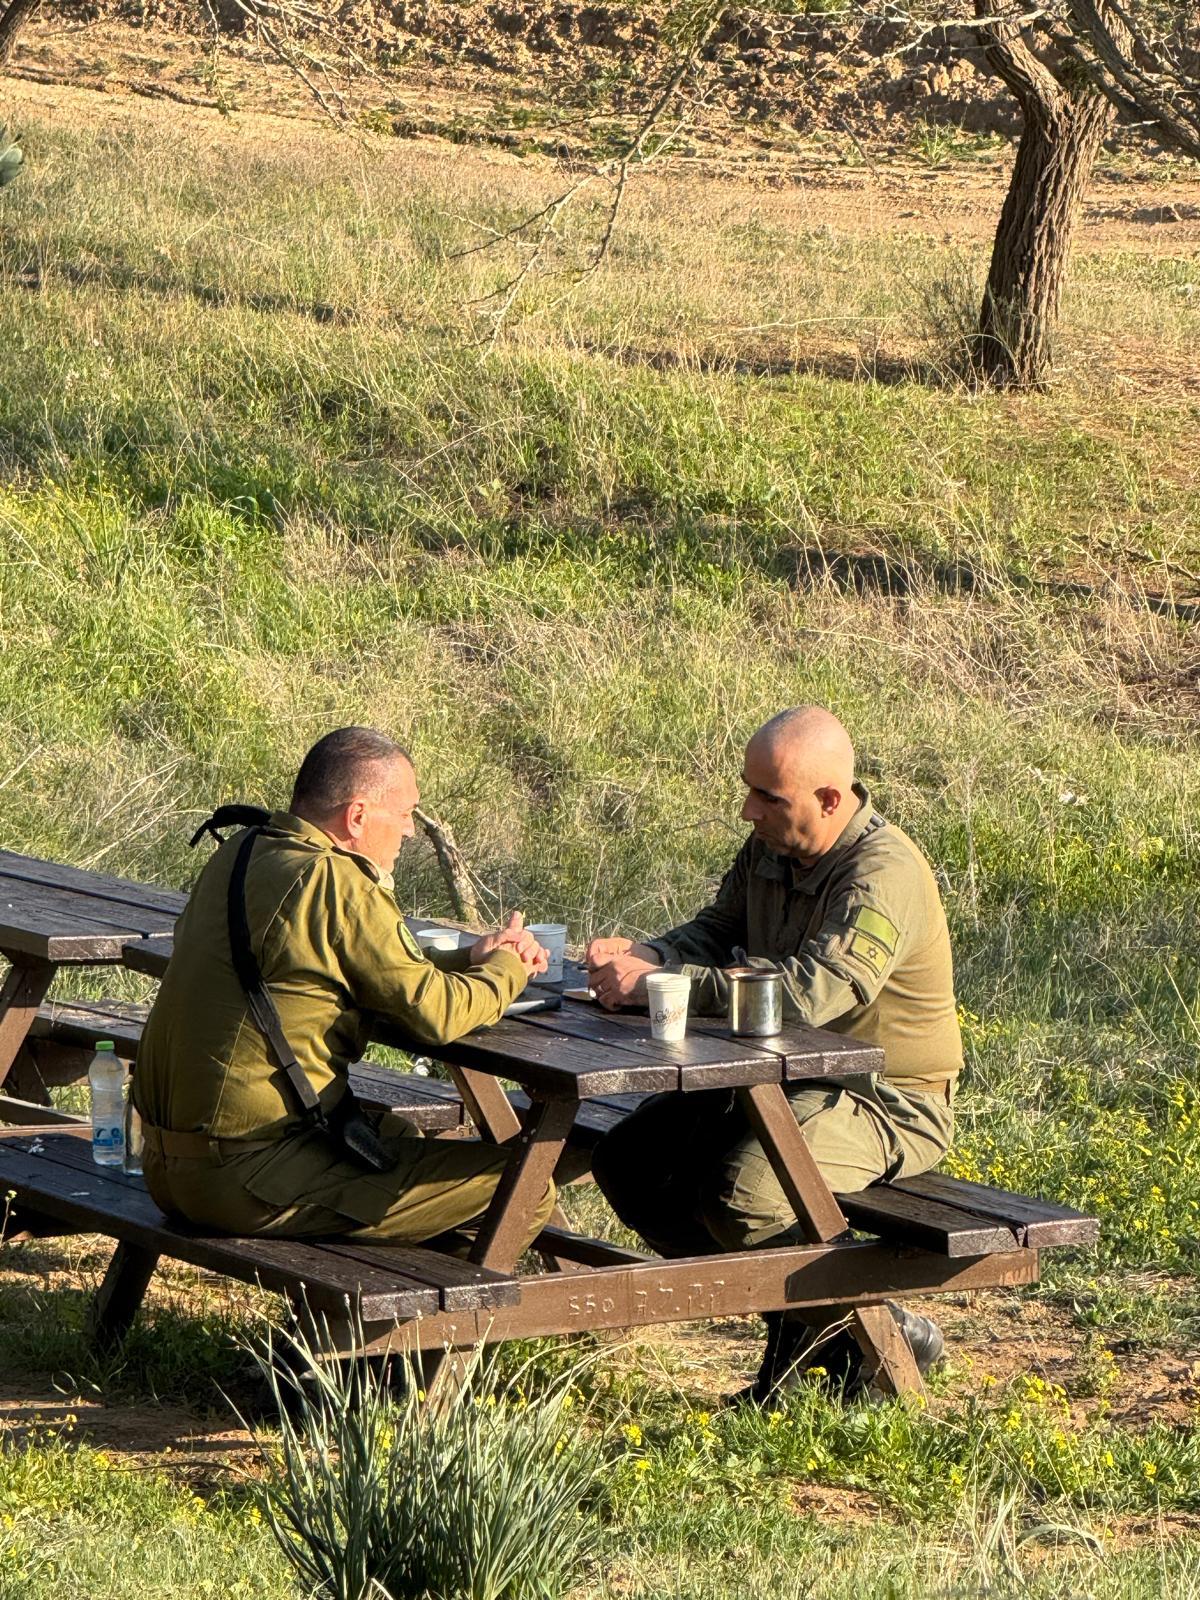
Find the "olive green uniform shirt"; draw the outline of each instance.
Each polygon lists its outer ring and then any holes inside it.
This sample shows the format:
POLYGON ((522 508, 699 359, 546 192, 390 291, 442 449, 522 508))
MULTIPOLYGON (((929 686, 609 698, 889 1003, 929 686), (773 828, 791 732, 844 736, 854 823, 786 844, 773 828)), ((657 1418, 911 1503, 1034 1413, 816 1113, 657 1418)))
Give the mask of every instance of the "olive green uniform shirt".
POLYGON ((738 962, 777 967, 784 980, 785 1015, 851 1035, 884 1049, 886 1078, 904 1090, 923 1092, 951 1083, 963 1064, 953 985, 952 958, 944 910, 932 871, 918 848, 903 832, 875 813, 865 788, 855 785, 859 808, 834 846, 809 867, 772 851, 755 836, 746 841, 711 904, 689 922, 649 942, 669 968, 692 976, 692 1008, 700 1013, 723 1014, 728 1006, 728 979, 722 968, 738 962))
MULTIPOLYGON (((512 950, 498 950, 473 967, 467 950, 425 957, 407 928, 387 878, 372 861, 339 848, 320 829, 291 814, 275 813, 254 845, 246 877, 246 900, 251 942, 290 1043, 328 1115, 347 1092, 349 1066, 363 1056, 369 1037, 368 1013, 377 1013, 404 1027, 416 1044, 446 1043, 498 1019, 527 983, 524 967, 512 950)), ((224 842, 205 866, 176 928, 173 953, 142 1036, 135 1075, 135 1100, 142 1118, 155 1128, 235 1140, 281 1140, 301 1129, 299 1109, 252 1016, 232 963, 227 924, 228 885, 242 832, 224 842)))

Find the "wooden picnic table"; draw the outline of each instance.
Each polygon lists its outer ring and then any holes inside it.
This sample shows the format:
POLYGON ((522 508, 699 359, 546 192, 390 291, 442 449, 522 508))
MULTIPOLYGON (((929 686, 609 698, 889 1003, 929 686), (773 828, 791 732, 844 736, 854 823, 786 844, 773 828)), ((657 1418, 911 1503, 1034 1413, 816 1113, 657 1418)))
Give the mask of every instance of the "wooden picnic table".
MULTIPOLYGON (((1038 1262, 1032 1239, 1018 1249, 1014 1232, 990 1218, 938 1211, 938 1198, 901 1194, 888 1197, 902 1227, 906 1210, 914 1212, 913 1232, 943 1220, 977 1256, 944 1246, 930 1251, 852 1237, 847 1213, 820 1173, 787 1101, 787 1084, 881 1071, 883 1051, 832 1031, 791 1024, 769 1039, 734 1038, 723 1018, 689 1018, 687 1037, 677 1044, 654 1040, 645 1014, 603 1012, 592 1003, 561 997, 549 986, 533 985, 527 993, 549 994, 557 1009, 517 1014, 447 1045, 420 1047, 447 1066, 481 1137, 512 1149, 511 1160, 478 1231, 471 1261, 494 1272, 513 1274, 540 1198, 589 1102, 614 1096, 727 1089, 737 1094, 795 1213, 802 1245, 672 1261, 574 1235, 558 1210, 534 1245, 555 1272, 520 1277, 521 1297, 516 1305, 429 1314, 409 1323, 383 1322, 366 1329, 373 1348, 386 1351, 402 1340, 429 1349, 491 1339, 632 1326, 734 1313, 804 1306, 813 1323, 848 1321, 879 1387, 896 1393, 923 1387, 910 1351, 883 1301, 908 1294, 1035 1282, 1038 1262), (529 1103, 521 1115, 504 1082, 516 1083, 529 1103)), ((161 977, 170 955, 170 938, 156 937, 129 945, 125 959, 133 969, 161 977)), ((397 1024, 377 1017, 371 1036, 380 1043, 411 1051, 413 1041, 397 1024)), ((585 986, 584 970, 568 962, 565 987, 585 986)), ((1040 1227, 1077 1230, 1077 1220, 1048 1222, 1042 1208, 1040 1227)), ((442 924, 409 918, 414 929, 442 924)), ((847 1202, 856 1222, 864 1220, 852 1200, 847 1202)))
MULTIPOLYGON (((560 997, 545 985, 529 990, 554 995, 558 1009, 515 1015, 448 1045, 421 1047, 448 1068, 481 1137, 512 1149, 512 1158, 477 1233, 471 1261, 494 1272, 513 1273, 538 1202, 588 1102, 621 1094, 690 1093, 721 1088, 736 1093, 794 1210, 803 1244, 672 1262, 572 1234, 559 1210, 535 1245, 555 1271, 523 1277, 519 1304, 471 1312, 438 1312, 402 1326, 387 1322, 367 1329, 375 1348, 390 1349, 400 1337, 427 1349, 484 1339, 632 1326, 804 1305, 814 1323, 847 1320, 879 1387, 898 1393, 923 1387, 911 1353, 883 1301, 904 1294, 1035 1282, 1037 1250, 1004 1247, 1017 1238, 993 1219, 938 1214, 938 1198, 899 1194, 889 1200, 896 1210, 914 1212, 914 1228, 943 1220, 963 1238, 963 1223, 979 1223, 980 1255, 897 1249, 894 1243, 852 1238, 848 1217, 816 1165, 786 1098, 788 1084, 882 1071, 883 1051, 829 1030, 792 1024, 766 1040, 732 1037, 723 1018, 691 1018, 682 1044, 656 1041, 645 1014, 605 1013, 589 1003, 560 997), (515 1082, 529 1100, 521 1116, 503 1085, 515 1082)), ((161 976, 171 952, 168 938, 131 943, 125 961, 136 970, 161 976)), ((381 1017, 370 1031, 375 1041, 411 1051, 411 1037, 381 1017)), ((565 987, 585 986, 586 973, 568 962, 565 987)), ((413 927, 439 925, 410 917, 413 927)))
MULTIPOLYGON (((37 1161, 25 1171, 21 1128, 0 1132, 0 1157, 24 1205, 48 1210, 50 1230, 102 1228, 120 1241, 97 1302, 98 1328, 119 1334, 130 1322, 161 1251, 242 1276, 262 1275, 264 1263, 301 1305, 318 1306, 332 1348, 389 1350, 401 1345, 433 1351, 477 1342, 795 1308, 814 1324, 847 1321, 864 1350, 866 1370, 884 1391, 920 1390, 920 1375, 884 1301, 905 1296, 1036 1282, 1039 1248, 1094 1239, 1095 1222, 1063 1207, 934 1174, 837 1198, 820 1174, 787 1101, 788 1084, 878 1071, 882 1052, 836 1033, 793 1025, 768 1040, 733 1038, 723 1019, 693 1018, 678 1045, 653 1040, 646 1015, 610 1014, 535 985, 558 1009, 516 1015, 446 1046, 421 1048, 445 1063, 481 1137, 511 1148, 510 1162, 479 1228, 470 1263, 453 1268, 436 1252, 414 1246, 396 1280, 403 1292, 383 1293, 388 1251, 330 1242, 292 1249, 293 1241, 199 1241, 167 1221, 151 1226, 138 1180, 95 1179, 96 1194, 79 1189, 80 1132, 41 1127, 37 1161), (568 1140, 582 1149, 650 1092, 691 1093, 720 1088, 737 1094, 796 1213, 799 1244, 672 1261, 574 1234, 558 1211, 533 1244, 552 1271, 522 1274, 517 1259, 539 1200, 568 1140)), ((157 978, 167 969, 182 895, 1 853, 12 878, 8 904, 0 906, 0 945, 22 974, 0 1018, 18 1055, 56 965, 115 962, 157 978)), ((61 1054, 89 1043, 90 1014, 49 1025, 50 1041, 61 1054)), ((394 1023, 376 1018, 374 1038, 409 1051, 413 1041, 394 1023)), ((135 1045, 141 1019, 118 1016, 135 1045)), ((399 1084, 426 1082, 371 1069, 399 1084)), ((582 981, 580 969, 568 967, 568 985, 582 981)), ((413 928, 444 925, 410 917, 413 928)))
MULTIPOLYGON (((0 1089, 18 1096, 27 1083, 20 1067, 29 1032, 59 969, 121 964, 129 942, 156 935, 170 935, 187 898, 177 892, 9 851, 0 851, 0 952, 11 964, 0 992, 0 1089)), ((41 1084, 38 1074, 30 1074, 32 1083, 41 1084)))
MULTIPOLYGON (((534 1245, 561 1267, 569 1263, 577 1270, 522 1280, 521 1303, 463 1328, 462 1319, 448 1313, 421 1320, 414 1334, 424 1348, 479 1337, 514 1337, 570 1328, 625 1327, 668 1320, 806 1305, 817 1324, 847 1318, 877 1384, 892 1392, 919 1390, 922 1384, 910 1350, 883 1300, 916 1289, 1030 1282, 1030 1252, 999 1252, 971 1262, 913 1254, 907 1261, 892 1248, 853 1240, 847 1216, 817 1166, 787 1100, 787 1084, 881 1071, 883 1051, 840 1034, 793 1023, 768 1040, 733 1037, 724 1019, 690 1018, 686 1038, 677 1044, 654 1040, 646 1015, 604 1013, 588 1002, 564 998, 559 1009, 515 1016, 429 1052, 447 1065, 483 1138, 512 1147, 512 1158, 479 1229, 470 1258, 481 1267, 513 1272, 538 1203, 587 1100, 602 1096, 729 1089, 736 1093, 793 1208, 803 1245, 674 1262, 571 1236, 559 1214, 534 1245), (531 1101, 522 1121, 500 1080, 518 1083, 531 1101)), ((378 1041, 404 1047, 403 1032, 381 1018, 372 1031, 378 1041)), ((581 971, 567 970, 568 988, 587 981, 581 971)), ((381 1329, 380 1347, 389 1347, 395 1333, 381 1329)))

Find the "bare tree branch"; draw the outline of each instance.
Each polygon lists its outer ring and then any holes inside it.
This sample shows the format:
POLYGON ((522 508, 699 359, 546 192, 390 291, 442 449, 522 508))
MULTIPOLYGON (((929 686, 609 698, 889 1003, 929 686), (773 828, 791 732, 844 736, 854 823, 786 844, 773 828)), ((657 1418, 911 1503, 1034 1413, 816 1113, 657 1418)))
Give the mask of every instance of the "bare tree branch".
POLYGON ((448 825, 418 808, 412 813, 432 843, 453 903, 455 916, 461 921, 477 927, 480 922, 479 908, 469 867, 448 825))

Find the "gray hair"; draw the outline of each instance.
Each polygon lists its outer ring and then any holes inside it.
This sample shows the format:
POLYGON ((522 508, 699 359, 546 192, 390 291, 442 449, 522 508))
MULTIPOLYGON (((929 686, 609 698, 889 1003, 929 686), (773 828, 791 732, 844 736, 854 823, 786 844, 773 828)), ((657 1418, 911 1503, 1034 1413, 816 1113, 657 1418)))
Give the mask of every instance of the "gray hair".
POLYGON ((369 727, 351 726, 333 730, 315 743, 305 756, 296 778, 290 808, 292 812, 328 816, 357 795, 376 795, 381 790, 385 771, 401 760, 412 764, 408 752, 387 736, 369 727))

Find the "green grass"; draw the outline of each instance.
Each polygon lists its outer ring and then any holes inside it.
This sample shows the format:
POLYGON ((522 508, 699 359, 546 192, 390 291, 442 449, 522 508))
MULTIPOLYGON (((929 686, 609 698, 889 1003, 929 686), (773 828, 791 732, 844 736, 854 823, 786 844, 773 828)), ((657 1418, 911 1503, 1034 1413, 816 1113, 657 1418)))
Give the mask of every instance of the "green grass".
POLYGON ((129 1471, 107 1454, 48 1433, 16 1445, 0 1444, 0 1593, 7 1600, 25 1600, 51 1593, 73 1600, 91 1594, 131 1600, 149 1594, 191 1596, 283 1597, 290 1593, 283 1564, 266 1530, 235 1501, 207 1500, 156 1471, 129 1471))
MULTIPOLYGON (((1081 258, 1065 306, 1065 379, 1051 395, 1016 401, 917 382, 846 379, 859 352, 933 359, 914 332, 934 280, 963 266, 929 238, 818 229, 793 194, 670 178, 638 184, 609 262, 575 294, 537 283, 508 336, 486 351, 466 302, 497 287, 509 265, 485 255, 449 261, 479 218, 501 228, 550 189, 548 173, 392 145, 382 156, 306 135, 291 149, 88 130, 51 133, 30 122, 24 176, 0 196, 0 843, 186 886, 193 822, 220 800, 280 798, 308 741, 335 723, 375 721, 412 746, 429 806, 452 820, 490 906, 568 920, 573 932, 660 929, 700 903, 737 846, 740 745, 782 704, 815 698, 844 716, 879 806, 916 836, 940 872, 953 929, 968 1055, 955 1168, 1096 1210, 1104 1226, 1099 1254, 1047 1261, 1048 1290, 1104 1338, 1195 1343, 1195 1297, 1147 1294, 1130 1272, 1194 1275, 1200 1265, 1197 694, 1195 630, 1140 605, 1142 594, 1187 593, 1200 556, 1197 408, 1185 391, 1125 392, 1105 366, 1107 329, 1169 366, 1200 334, 1195 262, 1123 251, 1081 258), (894 594, 814 575, 813 551, 890 562, 894 594)), ((1198 1593, 1196 1553, 1161 1530, 1125 1549, 1120 1521, 1194 1511, 1195 1429, 1143 1433, 1094 1417, 1062 1452, 1045 1408, 953 1385, 931 1414, 838 1412, 807 1396, 783 1426, 721 1419, 698 1432, 689 1402, 649 1382, 610 1403, 638 1409, 643 1438, 613 1478, 599 1595, 1066 1593, 1198 1593), (907 1531, 794 1510, 800 1486, 865 1496, 907 1531)), ((2 1455, 0 1595, 288 1592, 278 1560, 236 1496, 198 1506, 160 1474, 103 1472, 85 1448, 44 1440, 2 1455)), ((229 1374, 228 1349, 194 1289, 156 1315, 122 1373, 79 1368, 80 1291, 23 1286, 0 1309, 13 1365, 82 1378, 121 1402, 138 1389, 195 1401, 229 1374)), ((448 910, 431 855, 414 846, 399 883, 413 910, 448 910)))

